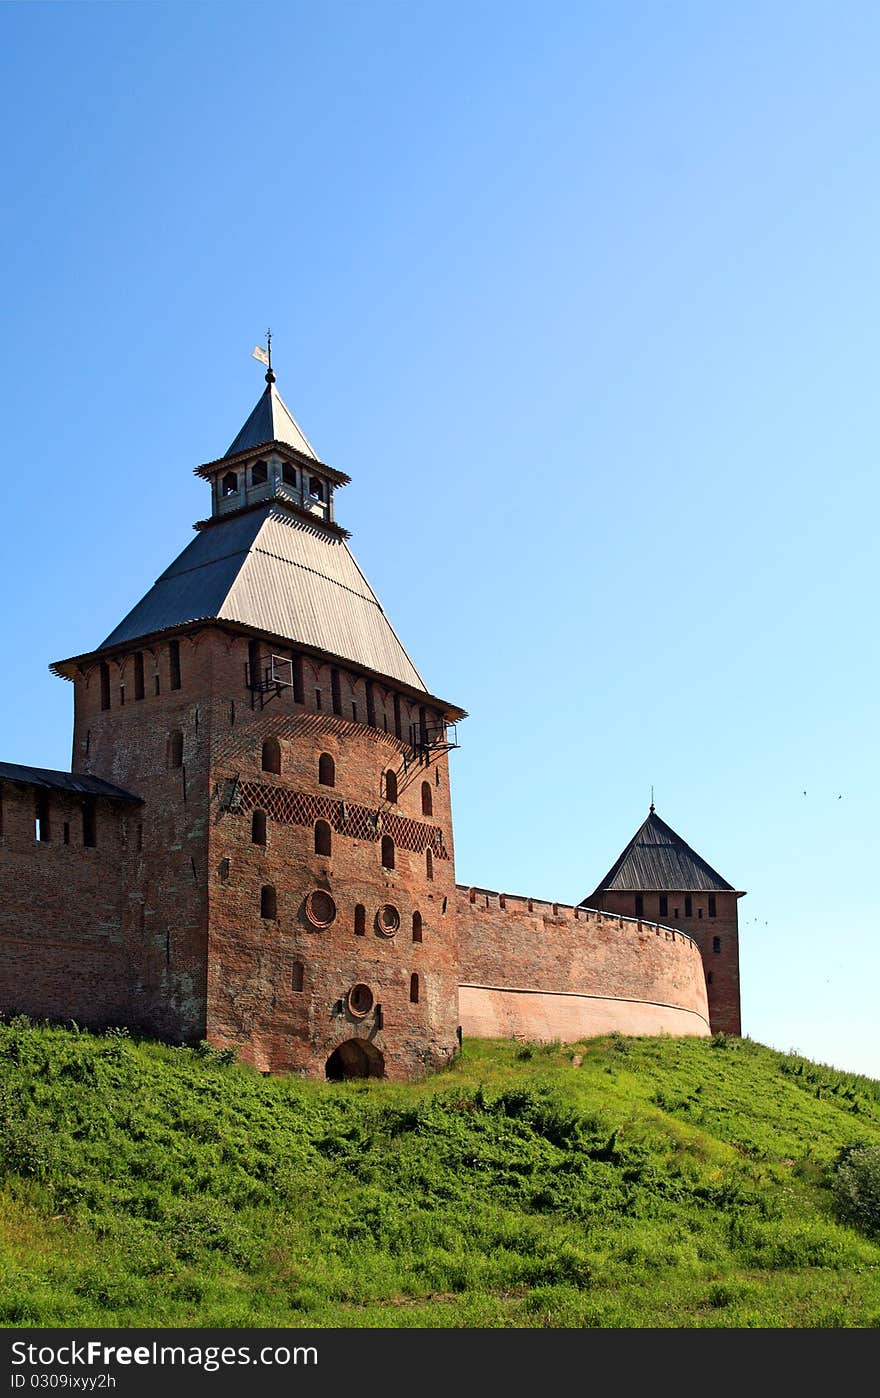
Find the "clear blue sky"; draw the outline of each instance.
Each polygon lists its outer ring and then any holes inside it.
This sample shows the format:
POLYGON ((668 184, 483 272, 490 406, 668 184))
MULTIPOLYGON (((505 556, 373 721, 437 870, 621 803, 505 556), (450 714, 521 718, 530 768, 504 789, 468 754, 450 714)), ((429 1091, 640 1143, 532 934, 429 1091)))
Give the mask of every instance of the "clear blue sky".
POLYGON ((46 664, 96 645, 180 550, 209 502, 191 467, 224 451, 264 386, 250 350, 271 323, 280 389, 322 457, 354 478, 337 503, 356 555, 431 689, 470 711, 452 767, 459 880, 572 902, 590 892, 645 816, 653 783, 659 813, 746 896, 741 906, 744 1031, 760 1041, 880 1077, 877 881, 877 495, 880 292, 880 10, 875 3, 384 3, 5 4, 0 9, 4 155, 3 520, 5 682, 0 689, 0 757, 69 768, 72 691, 46 664))

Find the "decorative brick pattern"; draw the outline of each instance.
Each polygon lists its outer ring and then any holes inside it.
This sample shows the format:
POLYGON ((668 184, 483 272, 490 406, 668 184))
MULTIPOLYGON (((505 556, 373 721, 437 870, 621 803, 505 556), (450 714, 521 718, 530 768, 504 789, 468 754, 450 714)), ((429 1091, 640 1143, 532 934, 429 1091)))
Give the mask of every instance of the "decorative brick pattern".
POLYGON ((276 823, 310 826, 318 819, 325 819, 337 833, 353 839, 377 842, 385 835, 390 835, 397 848, 422 854, 429 847, 437 858, 449 860, 450 855, 444 843, 442 830, 386 810, 382 811, 346 801, 252 781, 243 781, 235 785, 234 803, 231 809, 249 813, 256 809, 264 810, 276 823))

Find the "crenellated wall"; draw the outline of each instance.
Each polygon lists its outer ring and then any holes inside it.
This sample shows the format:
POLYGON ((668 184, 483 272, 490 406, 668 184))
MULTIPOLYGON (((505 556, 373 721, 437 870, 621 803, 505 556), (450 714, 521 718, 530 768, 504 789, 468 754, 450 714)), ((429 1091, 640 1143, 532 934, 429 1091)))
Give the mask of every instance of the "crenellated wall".
POLYGON ((460 950, 459 1012, 463 1034, 478 1037, 517 1037, 539 1040, 572 1040, 615 1030, 628 1034, 708 1035, 709 1019, 703 962, 697 944, 685 934, 657 923, 457 885, 455 891, 460 950))

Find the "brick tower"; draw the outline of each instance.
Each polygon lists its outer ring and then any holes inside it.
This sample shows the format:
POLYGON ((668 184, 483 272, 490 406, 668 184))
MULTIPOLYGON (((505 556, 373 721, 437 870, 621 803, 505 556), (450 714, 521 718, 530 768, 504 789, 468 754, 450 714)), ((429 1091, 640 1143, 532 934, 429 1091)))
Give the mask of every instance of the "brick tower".
POLYGON ((592 895, 584 899, 581 906, 653 921, 686 932, 699 946, 705 970, 711 1029, 736 1035, 741 1034, 738 936, 738 898, 743 897, 657 815, 652 802, 648 816, 592 895))
POLYGON ((299 1071, 312 1075, 409 1077, 447 1062, 456 1052, 458 963, 448 753, 464 711, 430 694, 347 547, 348 533, 335 520, 335 494, 350 479, 320 460, 279 396, 270 364, 265 392, 224 456, 195 469, 211 489, 211 514, 195 526, 197 535, 98 649, 52 666, 76 687, 72 772, 110 785, 104 846, 115 841, 121 874, 112 1006, 118 1020, 186 1039, 239 1046, 242 1058, 267 1071, 299 1071))

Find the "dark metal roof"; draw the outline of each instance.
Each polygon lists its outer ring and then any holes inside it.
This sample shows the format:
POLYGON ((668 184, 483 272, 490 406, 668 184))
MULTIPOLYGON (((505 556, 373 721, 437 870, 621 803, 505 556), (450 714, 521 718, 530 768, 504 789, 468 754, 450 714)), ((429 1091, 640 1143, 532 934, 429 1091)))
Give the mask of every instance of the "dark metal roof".
POLYGON ((267 386, 249 417, 224 455, 228 457, 264 444, 275 441, 287 443, 303 454, 317 462, 319 458, 276 389, 272 381, 267 386))
POLYGON ((64 772, 9 763, 0 762, 0 778, 25 785, 59 790, 76 794, 100 796, 108 799, 142 804, 142 798, 99 778, 88 775, 64 772))
POLYGON ((219 520, 213 527, 199 533, 98 649, 103 650, 196 621, 227 621, 275 636, 282 640, 334 655, 428 695, 428 691, 345 542, 340 536, 268 503, 265 508, 219 520))
POLYGON ((732 885, 727 882, 651 809, 648 817, 592 894, 582 901, 584 907, 604 891, 648 891, 689 892, 734 891, 732 885))

